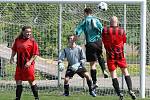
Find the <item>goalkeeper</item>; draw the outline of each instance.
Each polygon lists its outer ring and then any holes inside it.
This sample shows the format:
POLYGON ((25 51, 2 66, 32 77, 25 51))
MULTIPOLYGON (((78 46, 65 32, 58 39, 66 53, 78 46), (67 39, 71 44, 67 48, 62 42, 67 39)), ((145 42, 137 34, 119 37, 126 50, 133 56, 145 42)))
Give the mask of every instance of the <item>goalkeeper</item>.
POLYGON ((62 61, 65 59, 63 58, 67 58, 68 64, 68 65, 65 76, 64 81, 64 94, 62 95, 67 96, 69 96, 69 83, 68 83, 69 81, 74 75, 75 74, 77 73, 81 78, 84 78, 85 77, 87 81, 87 84, 89 88, 89 94, 94 97, 96 96, 95 91, 93 91, 92 86, 92 81, 85 67, 84 66, 85 60, 85 56, 84 52, 80 46, 76 45, 75 41, 74 40, 74 35, 70 35, 68 38, 68 42, 69 46, 62 51, 59 58, 58 65, 60 66, 58 66, 60 71, 62 71, 64 67, 62 61))

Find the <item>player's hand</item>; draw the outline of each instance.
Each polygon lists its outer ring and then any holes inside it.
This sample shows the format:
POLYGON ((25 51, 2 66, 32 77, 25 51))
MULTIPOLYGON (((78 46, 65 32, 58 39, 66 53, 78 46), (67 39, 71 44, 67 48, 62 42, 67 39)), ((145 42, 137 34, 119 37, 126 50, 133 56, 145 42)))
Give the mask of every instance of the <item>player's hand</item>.
POLYGON ((30 67, 31 63, 29 60, 25 65, 25 67, 28 67, 26 68, 30 67))
POLYGON ((61 73, 64 69, 64 64, 63 63, 59 63, 58 65, 58 69, 61 73))
POLYGON ((14 63, 14 59, 15 58, 11 57, 10 62, 10 64, 13 64, 14 63))
POLYGON ((71 67, 71 68, 73 71, 77 71, 80 65, 80 63, 75 63, 77 64, 73 64, 71 67))

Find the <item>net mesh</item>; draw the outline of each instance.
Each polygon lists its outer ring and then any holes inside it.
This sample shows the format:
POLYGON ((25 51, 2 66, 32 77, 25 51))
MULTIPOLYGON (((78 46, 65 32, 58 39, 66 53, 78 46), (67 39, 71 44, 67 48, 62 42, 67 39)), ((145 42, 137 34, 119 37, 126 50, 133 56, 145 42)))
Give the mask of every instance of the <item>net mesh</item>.
MULTIPOLYGON (((9 62, 11 51, 11 47, 14 40, 20 32, 22 26, 27 25, 31 25, 33 29, 33 34, 39 46, 40 52, 40 56, 36 60, 36 77, 37 83, 40 88, 40 91, 56 92, 59 93, 63 91, 63 89, 57 87, 58 80, 57 61, 56 61, 58 54, 58 48, 57 46, 58 42, 59 12, 60 8, 59 4, 49 4, 41 3, 43 4, 33 3, 0 3, 0 81, 0 88, 8 90, 15 89, 15 83, 13 78, 15 70, 15 64, 11 65, 9 62)), ((89 7, 93 9, 93 14, 99 18, 103 24, 109 25, 109 18, 113 15, 117 16, 120 22, 119 23, 123 28, 126 23, 127 43, 125 52, 127 60, 129 67, 129 71, 132 77, 133 81, 133 88, 139 93, 140 81, 140 39, 140 4, 126 4, 126 9, 124 4, 116 4, 110 3, 112 4, 108 4, 108 11, 100 11, 97 7, 96 9, 96 4, 62 4, 62 44, 62 48, 66 47, 67 43, 67 36, 74 33, 74 30, 77 24, 81 21, 84 16, 83 14, 83 10, 85 7, 89 7), (125 9, 127 14, 125 16, 125 9), (126 22, 123 21, 126 19, 126 22)), ((100 95, 110 95, 114 94, 112 87, 111 78, 104 79, 99 66, 97 66, 98 70, 98 84, 99 88, 97 92, 100 95)), ((79 76, 75 75, 73 79, 70 81, 71 91, 75 92, 78 91, 85 91, 87 86, 85 80, 80 78, 79 76)), ((147 29, 147 43, 146 74, 149 78, 150 74, 149 72, 150 68, 150 40, 149 42, 150 34, 150 29, 148 28, 147 29)), ((119 77, 120 87, 127 89, 126 85, 124 81, 122 81, 122 75, 119 69, 117 71, 119 77)), ((84 47, 85 40, 83 34, 77 43, 84 47)), ((147 9, 147 27, 148 27, 150 26, 150 13, 147 9)), ((149 81, 147 77, 146 83, 146 89, 150 89, 148 85, 150 81, 149 81)), ((61 83, 63 86, 63 80, 65 72, 64 70, 61 75, 62 77, 61 83)), ((28 84, 24 81, 24 85, 28 87, 28 84)), ((89 71, 89 65, 87 62, 87 68, 89 71)), ((150 1, 147 5, 149 6, 150 1)), ((26 89, 28 93, 28 88, 26 89)))

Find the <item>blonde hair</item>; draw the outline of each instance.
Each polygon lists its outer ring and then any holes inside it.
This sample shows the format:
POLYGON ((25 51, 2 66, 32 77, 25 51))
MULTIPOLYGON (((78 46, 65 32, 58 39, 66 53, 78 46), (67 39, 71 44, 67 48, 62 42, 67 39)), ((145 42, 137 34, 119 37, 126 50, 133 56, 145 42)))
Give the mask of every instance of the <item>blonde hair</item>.
POLYGON ((110 25, 113 26, 118 26, 118 18, 116 16, 112 16, 110 19, 110 25))

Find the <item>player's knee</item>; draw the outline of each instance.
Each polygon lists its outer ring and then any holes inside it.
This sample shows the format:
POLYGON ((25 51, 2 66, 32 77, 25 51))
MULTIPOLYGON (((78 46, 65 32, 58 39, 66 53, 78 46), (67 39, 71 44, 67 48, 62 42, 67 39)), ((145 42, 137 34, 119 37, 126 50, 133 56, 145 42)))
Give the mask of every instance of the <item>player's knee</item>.
POLYGON ((18 85, 22 85, 22 81, 21 80, 17 80, 16 83, 18 85))
POLYGON ((86 79, 86 80, 90 80, 90 76, 87 71, 86 73, 85 71, 84 76, 86 79))
POLYGON ((65 78, 64 79, 64 84, 68 84, 69 80, 69 78, 67 77, 65 78))
POLYGON ((36 85, 36 82, 34 81, 28 81, 31 86, 36 85))

